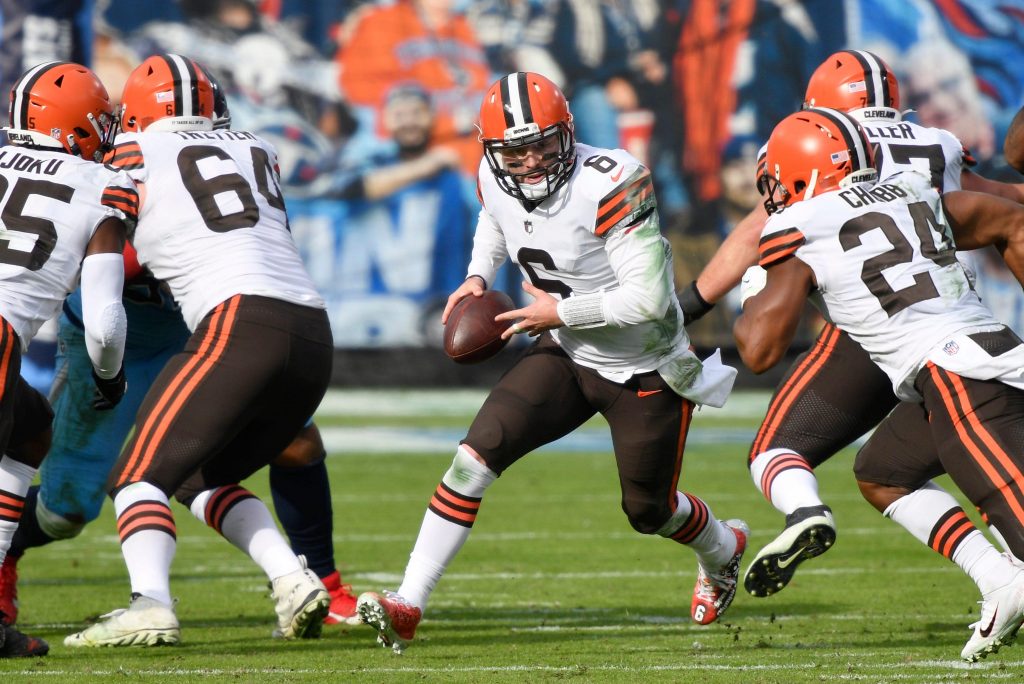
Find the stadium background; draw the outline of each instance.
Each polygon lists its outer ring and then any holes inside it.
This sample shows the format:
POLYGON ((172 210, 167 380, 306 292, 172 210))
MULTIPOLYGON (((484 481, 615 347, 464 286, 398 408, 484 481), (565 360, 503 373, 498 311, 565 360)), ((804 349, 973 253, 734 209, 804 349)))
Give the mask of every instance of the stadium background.
MULTIPOLYGON (((457 367, 440 353, 439 308, 464 276, 477 211, 472 171, 480 159, 473 123, 482 93, 496 76, 514 70, 536 70, 551 76, 567 92, 579 139, 598 146, 626 148, 653 168, 664 231, 675 247, 678 284, 691 280, 734 224, 758 199, 753 186, 754 155, 776 122, 799 106, 808 76, 829 53, 846 47, 873 50, 889 62, 900 78, 904 106, 919 123, 950 129, 972 150, 982 175, 1020 181, 999 154, 1007 126, 1024 99, 1024 0, 731 0, 397 0, 388 3, 351 0, 183 0, 145 3, 132 0, 0 0, 0 75, 5 91, 22 70, 46 59, 70 59, 93 65, 115 98, 125 76, 144 56, 159 51, 181 52, 202 61, 226 84, 235 127, 253 130, 278 146, 293 232, 316 284, 327 299, 337 348, 334 382, 339 385, 415 385, 488 384, 507 366, 514 349, 481 366, 457 367), (402 163, 380 115, 391 94, 416 82, 429 93, 435 114, 432 144, 453 150, 444 164, 420 165, 407 183, 372 201, 359 190, 368 173, 402 163)), ((1024 294, 1008 274, 982 255, 978 290, 1002 320, 1024 331, 1024 294)), ((697 346, 732 348, 733 297, 690 328, 697 346)), ((496 286, 517 295, 520 278, 508 268, 496 286)), ((29 351, 44 373, 49 347, 43 339, 29 351)), ((809 311, 799 343, 812 340, 817 322, 809 311)), ((773 379, 744 376, 745 384, 770 384, 773 379)))

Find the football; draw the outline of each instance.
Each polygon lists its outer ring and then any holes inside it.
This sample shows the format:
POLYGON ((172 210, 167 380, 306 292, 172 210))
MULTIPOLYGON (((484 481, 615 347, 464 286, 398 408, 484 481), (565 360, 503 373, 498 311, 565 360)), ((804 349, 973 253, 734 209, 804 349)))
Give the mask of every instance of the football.
POLYGON ((444 329, 444 348, 447 355, 456 362, 466 364, 481 362, 497 354, 510 341, 501 339, 502 332, 512 325, 512 322, 494 322, 494 316, 517 308, 511 298, 503 292, 496 290, 486 290, 481 297, 468 296, 459 301, 451 312, 444 329))

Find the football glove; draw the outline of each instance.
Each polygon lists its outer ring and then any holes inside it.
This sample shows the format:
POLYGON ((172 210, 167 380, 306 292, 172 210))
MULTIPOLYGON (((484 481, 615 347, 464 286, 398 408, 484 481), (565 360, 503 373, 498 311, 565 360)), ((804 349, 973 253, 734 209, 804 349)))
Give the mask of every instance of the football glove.
POLYGON ((764 268, 758 265, 755 265, 748 268, 742 277, 740 285, 740 308, 742 309, 745 303, 748 298, 757 294, 763 290, 766 284, 767 272, 764 268))
POLYGON ((127 385, 123 365, 114 377, 108 379, 100 378, 93 369, 92 376, 96 387, 92 404, 93 409, 99 411, 111 410, 120 402, 126 391, 127 385))

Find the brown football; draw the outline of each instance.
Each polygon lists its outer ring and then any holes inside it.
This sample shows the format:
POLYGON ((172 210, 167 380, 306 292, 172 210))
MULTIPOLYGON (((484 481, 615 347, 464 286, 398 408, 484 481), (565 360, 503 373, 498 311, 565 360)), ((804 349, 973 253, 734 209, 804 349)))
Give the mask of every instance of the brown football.
POLYGON ((495 290, 486 290, 481 297, 470 295, 459 301, 449 315, 444 332, 444 348, 447 355, 458 363, 467 364, 480 362, 492 357, 508 343, 509 339, 501 340, 501 333, 513 324, 510 322, 495 322, 494 317, 499 314, 517 308, 511 298, 503 292, 495 290))

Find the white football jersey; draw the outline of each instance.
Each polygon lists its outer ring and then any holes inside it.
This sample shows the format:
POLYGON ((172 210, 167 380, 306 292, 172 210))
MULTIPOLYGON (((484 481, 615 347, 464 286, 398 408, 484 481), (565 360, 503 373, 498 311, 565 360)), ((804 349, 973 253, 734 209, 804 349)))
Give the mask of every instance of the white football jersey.
POLYGON ((879 170, 879 180, 884 181, 891 176, 904 171, 917 171, 929 177, 933 186, 942 193, 961 189, 961 177, 964 165, 974 163, 960 141, 950 132, 944 129, 925 127, 912 122, 902 121, 875 123, 862 122, 861 126, 875 147, 876 166, 879 170))
POLYGON ((205 315, 220 303, 237 294, 259 295, 317 308, 326 307, 308 275, 290 232, 278 180, 276 152, 270 144, 247 131, 152 132, 122 134, 107 162, 126 171, 140 186, 139 220, 132 241, 141 264, 169 286, 190 329, 194 330, 205 315))
POLYGON ((609 150, 576 144, 577 162, 571 178, 552 196, 530 211, 500 188, 486 162, 480 163, 479 190, 482 206, 469 274, 482 276, 489 284, 508 255, 530 283, 561 300, 572 296, 619 291, 621 276, 649 291, 665 292, 670 302, 665 316, 653 321, 630 309, 630 302, 617 301, 618 309, 605 302, 605 317, 610 324, 584 328, 560 327, 551 333, 574 362, 596 370, 612 381, 623 382, 636 373, 658 370, 679 393, 699 403, 714 403, 728 393, 735 371, 728 368, 728 383, 712 380, 716 361, 704 365, 691 353, 680 307, 674 293, 671 248, 660 232, 650 172, 625 150, 609 150))
POLYGON ((1003 380, 1017 385, 1012 370, 1024 368, 1024 344, 994 357, 969 339, 971 335, 1004 328, 971 288, 965 273, 955 256, 950 230, 946 226, 939 195, 926 175, 908 171, 876 184, 861 184, 799 202, 769 217, 760 240, 760 265, 768 267, 794 255, 813 269, 817 287, 832 320, 861 346, 890 378, 897 394, 903 399, 918 399, 913 384, 918 372, 929 361, 970 378, 1003 380))
POLYGON ((86 248, 99 224, 109 217, 134 218, 138 205, 138 195, 130 178, 125 174, 62 152, 25 148, 12 145, 0 148, 0 285, 0 315, 12 325, 25 349, 43 323, 57 315, 64 300, 77 286, 86 248))

